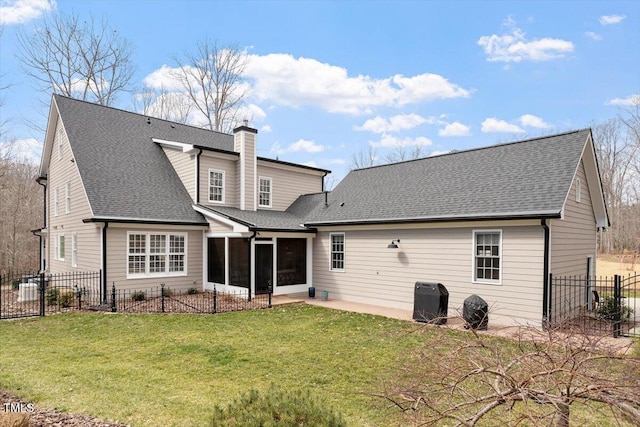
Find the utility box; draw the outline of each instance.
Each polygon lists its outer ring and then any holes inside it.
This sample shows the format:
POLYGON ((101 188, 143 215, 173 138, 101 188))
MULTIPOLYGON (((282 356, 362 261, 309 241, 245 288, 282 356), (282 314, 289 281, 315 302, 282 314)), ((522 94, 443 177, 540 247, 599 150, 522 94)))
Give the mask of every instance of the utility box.
POLYGON ((447 319, 448 302, 449 294, 445 286, 440 283, 416 282, 414 292, 414 303, 413 320, 424 322, 430 322, 436 324, 442 324, 446 323, 447 319))
POLYGON ((488 326, 488 305, 486 301, 477 295, 473 294, 465 299, 463 307, 463 317, 467 324, 465 326, 473 329, 486 330, 488 326))

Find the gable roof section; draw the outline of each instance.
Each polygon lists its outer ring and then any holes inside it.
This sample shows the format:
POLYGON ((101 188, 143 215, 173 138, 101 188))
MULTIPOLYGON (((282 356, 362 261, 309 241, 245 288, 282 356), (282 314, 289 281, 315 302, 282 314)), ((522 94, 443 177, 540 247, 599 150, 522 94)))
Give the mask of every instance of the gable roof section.
POLYGON ((233 136, 157 119, 117 109, 77 100, 54 94, 53 101, 58 111, 69 140, 95 219, 116 220, 206 224, 204 218, 192 209, 192 200, 160 146, 152 142, 153 138, 189 143, 222 150, 233 151, 233 136))
POLYGON ((287 211, 280 211, 262 210, 254 211, 242 210, 230 207, 214 207, 198 205, 194 208, 206 216, 216 219, 216 215, 246 227, 251 230, 260 231, 312 232, 316 230, 306 227, 302 224, 303 220, 301 216, 287 211))
POLYGON ((355 170, 349 173, 328 197, 328 207, 320 202, 306 217, 305 223, 310 226, 344 224, 492 219, 509 218, 561 218, 564 203, 586 144, 590 141, 590 129, 585 129, 556 135, 387 165, 355 170))

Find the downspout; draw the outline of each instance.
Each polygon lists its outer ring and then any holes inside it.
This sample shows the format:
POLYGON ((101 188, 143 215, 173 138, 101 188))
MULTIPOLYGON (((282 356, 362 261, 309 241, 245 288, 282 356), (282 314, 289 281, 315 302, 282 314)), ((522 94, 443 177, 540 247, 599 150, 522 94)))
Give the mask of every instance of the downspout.
POLYGON ((202 154, 203 150, 199 147, 199 151, 196 155, 196 183, 195 200, 196 204, 199 204, 200 198, 200 155, 202 154))
POLYGON ((322 192, 325 192, 325 179, 328 174, 329 173, 325 172, 322 178, 322 192))
MULTIPOLYGON (((39 185, 43 186, 43 221, 44 223, 43 228, 46 229, 47 227, 47 185, 42 183, 42 181, 47 179, 44 177, 39 177, 35 180, 39 185)), ((40 268, 40 272, 43 273, 46 269, 44 256, 43 251, 43 238, 42 233, 40 233, 39 240, 39 246, 40 268)))
POLYGON ((101 290, 102 298, 102 303, 106 303, 107 299, 107 234, 108 222, 105 222, 102 229, 102 253, 103 257, 102 262, 102 292, 101 290))
POLYGON ((550 242, 550 230, 545 218, 540 223, 544 230, 544 242, 543 283, 543 327, 548 326, 549 319, 550 298, 551 296, 549 286, 550 286, 549 277, 549 264, 550 242))

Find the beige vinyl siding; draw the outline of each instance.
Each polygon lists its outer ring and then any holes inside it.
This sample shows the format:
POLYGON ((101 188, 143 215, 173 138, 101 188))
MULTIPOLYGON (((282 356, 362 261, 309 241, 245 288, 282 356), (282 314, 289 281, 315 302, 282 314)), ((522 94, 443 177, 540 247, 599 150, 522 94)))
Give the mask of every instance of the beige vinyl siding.
POLYGON ((323 175, 313 171, 308 171, 304 169, 270 164, 269 162, 259 161, 257 170, 260 177, 267 177, 272 179, 272 204, 271 208, 260 207, 260 209, 270 209, 280 211, 286 210, 300 195, 321 192, 322 190, 323 175))
POLYGON ((169 160, 192 199, 194 202, 196 197, 195 190, 195 156, 188 153, 185 153, 179 150, 163 147, 163 151, 169 160))
POLYGON ((49 232, 46 245, 47 271, 53 273, 77 271, 98 271, 101 267, 101 228, 95 224, 82 222, 83 219, 91 218, 92 214, 86 194, 65 131, 61 133, 62 123, 58 120, 55 134, 53 151, 50 160, 47 187, 47 227, 49 232), (57 260, 54 253, 56 246, 54 239, 61 235, 65 235, 65 261, 57 260), (77 237, 77 267, 72 267, 72 236, 74 232, 77 237), (70 213, 65 213, 66 182, 70 182, 70 213), (56 186, 59 192, 59 202, 58 215, 54 216, 54 199, 56 186), (58 156, 58 142, 62 134, 63 154, 62 160, 58 156))
POLYGON ((185 291, 193 286, 202 290, 202 269, 203 255, 202 230, 182 230, 178 228, 144 227, 137 227, 133 225, 129 228, 109 227, 107 231, 107 264, 108 274, 107 278, 109 286, 114 282, 117 289, 138 290, 159 287, 162 283, 176 291, 185 291), (173 276, 127 279, 128 258, 127 249, 127 232, 152 233, 187 233, 187 276, 173 276))
POLYGON ((573 182, 566 201, 564 211, 564 219, 551 219, 551 257, 550 270, 555 276, 576 275, 587 275, 587 258, 592 257, 595 264, 596 250, 596 224, 583 163, 581 162, 573 182), (582 189, 580 203, 576 202, 575 196, 576 192, 577 179, 580 180, 582 189))
POLYGON ((443 283, 449 292, 449 316, 462 313, 463 300, 472 294, 477 294, 486 300, 491 308, 490 320, 500 324, 523 322, 540 325, 542 315, 544 235, 541 226, 505 226, 498 223, 483 227, 420 228, 388 230, 324 228, 318 234, 314 244, 314 285, 318 291, 327 290, 331 298, 409 310, 413 309, 415 281, 443 283), (473 231, 483 229, 502 230, 502 285, 473 283, 473 231), (345 272, 330 271, 330 233, 345 231, 345 272), (387 245, 394 239, 400 239, 399 249, 388 249, 387 245))
POLYGON ((223 233, 231 232, 233 231, 233 227, 219 222, 209 218, 206 218, 209 225, 209 227, 207 231, 212 232, 225 232, 223 233))
POLYGON ((209 153, 203 153, 200 157, 200 204, 214 206, 223 206, 238 207, 238 203, 236 187, 236 180, 238 179, 236 173, 236 163, 240 163, 236 160, 233 160, 221 158, 209 153), (209 170, 218 170, 224 172, 224 203, 209 202, 209 170))
POLYGON ((246 160, 245 169, 244 190, 245 196, 245 210, 257 210, 257 195, 256 158, 255 144, 256 140, 256 135, 245 131, 245 156, 246 160))

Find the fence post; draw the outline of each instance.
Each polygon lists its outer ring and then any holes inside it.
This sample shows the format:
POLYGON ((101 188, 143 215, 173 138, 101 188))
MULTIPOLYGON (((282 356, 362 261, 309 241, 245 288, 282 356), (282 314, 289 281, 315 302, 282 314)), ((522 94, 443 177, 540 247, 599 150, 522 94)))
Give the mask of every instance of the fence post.
POLYGON ((272 306, 272 293, 273 289, 272 286, 269 286, 268 289, 268 308, 271 308, 272 306))
POLYGON ((614 275, 614 318, 613 337, 616 338, 621 335, 621 318, 622 320, 621 311, 621 306, 622 308, 621 299, 622 298, 621 291, 621 277, 618 275, 614 275))
POLYGON ((217 291, 215 287, 214 286, 213 295, 213 314, 217 313, 217 291))
POLYGON ((78 302, 78 310, 81 310, 82 308, 82 290, 76 285, 74 285, 76 295, 78 302))
POLYGON ((42 316, 40 317, 45 316, 45 276, 44 272, 40 272, 39 283, 39 287, 40 311, 39 315, 42 316))
POLYGON ((116 302, 116 292, 115 283, 114 281, 112 285, 111 300, 111 312, 115 312, 117 311, 116 302))
POLYGON ((161 285, 161 312, 164 313, 165 311, 165 285, 163 282, 161 285))

